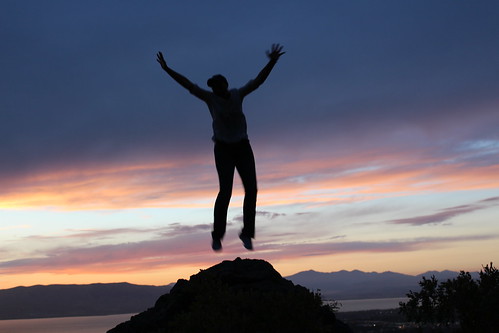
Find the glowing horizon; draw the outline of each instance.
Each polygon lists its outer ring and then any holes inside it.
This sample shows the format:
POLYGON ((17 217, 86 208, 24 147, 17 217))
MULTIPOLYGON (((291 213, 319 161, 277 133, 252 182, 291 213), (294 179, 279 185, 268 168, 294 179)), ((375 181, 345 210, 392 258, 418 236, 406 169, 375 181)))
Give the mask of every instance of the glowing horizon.
MULTIPOLYGON (((231 207, 231 221, 223 255, 213 254, 209 248, 210 215, 217 186, 215 180, 185 184, 181 180, 175 183, 179 196, 169 203, 169 190, 164 191, 162 182, 149 182, 147 177, 159 170, 168 176, 172 169, 181 168, 187 178, 199 168, 198 160, 184 161, 179 166, 170 163, 135 165, 128 167, 96 169, 76 178, 71 172, 55 173, 34 178, 38 180, 32 188, 33 195, 44 198, 39 207, 31 204, 38 201, 27 198, 26 206, 3 210, 14 213, 21 209, 30 217, 25 221, 3 228, 3 233, 24 234, 2 250, 12 259, 0 261, 0 281, 3 287, 13 287, 22 282, 27 285, 53 281, 121 282, 126 275, 128 282, 160 285, 175 282, 162 280, 184 278, 200 269, 222 260, 248 256, 268 260, 287 275, 310 269, 330 271, 348 269, 333 262, 339 260, 345 266, 345 258, 368 257, 357 264, 348 264, 349 269, 392 271, 417 274, 438 269, 434 264, 420 263, 419 268, 403 265, 404 257, 424 258, 423 253, 456 251, 455 243, 479 243, 483 263, 469 262, 477 256, 468 259, 462 268, 456 261, 441 269, 466 269, 494 260, 485 256, 499 239, 499 233, 457 232, 438 237, 428 235, 429 228, 448 229, 446 224, 467 215, 485 216, 483 225, 491 227, 492 219, 490 215, 499 202, 499 196, 493 196, 499 184, 490 176, 499 170, 497 166, 462 169, 446 162, 423 170, 408 169, 406 165, 414 162, 405 159, 378 155, 386 164, 369 167, 371 159, 333 159, 288 163, 285 173, 265 172, 276 167, 264 161, 260 179, 263 189, 259 195, 257 239, 257 250, 254 254, 242 251, 235 235, 240 221, 241 184, 237 184, 231 207), (381 207, 388 203, 413 201, 416 207, 421 197, 447 197, 457 189, 452 180, 459 178, 459 192, 478 192, 477 199, 464 205, 434 205, 423 214, 411 211, 388 217, 381 207), (70 228, 46 231, 27 221, 40 214, 38 223, 44 223, 51 215, 71 219, 86 212, 89 219, 97 218, 105 225, 115 225, 114 215, 131 215, 125 226, 104 228, 94 223, 87 229, 70 228), (123 204, 104 206, 96 210, 93 202, 102 201, 119 195, 123 204), (175 222, 173 210, 189 216, 193 210, 201 210, 182 223, 175 222), (317 231, 309 230, 300 234, 296 228, 305 221, 312 222, 317 231), (398 265, 384 265, 372 258, 380 254, 398 265), (390 231, 376 237, 377 224, 389 226, 390 231), (332 231, 327 221, 336 215, 340 217, 332 231), (20 256, 15 249, 27 243, 31 244, 20 256), (151 202, 147 193, 166 193, 151 202), (378 218, 378 222, 364 222, 365 215, 378 218), (291 262, 313 266, 292 269, 291 262), (41 182, 45 184, 40 194, 36 193, 41 182), (136 173, 146 178, 137 183, 136 173), (323 262, 332 261, 328 270, 323 262), (365 208, 383 202, 376 208, 365 208), (39 230, 37 235, 31 234, 31 230, 39 230), (412 238, 405 234, 412 229, 412 238), (393 161, 405 161, 397 166, 393 161), (193 198, 198 204, 188 204, 193 198), (414 234, 415 228, 423 229, 414 234), (139 226, 150 218, 145 226, 139 226), (66 189, 63 196, 58 192, 66 189), (81 200, 66 200, 75 197, 81 200), (204 219, 205 223, 195 222, 204 219), (44 251, 45 255, 35 254, 44 251), (41 211, 49 216, 43 217, 41 211)), ((214 170, 203 167, 207 174, 197 174, 196 179, 209 179, 214 170)), ((415 157, 421 164, 436 164, 434 160, 424 161, 415 157)), ((23 189, 29 193, 29 182, 23 182, 23 189)), ((2 202, 9 202, 5 195, 2 202)))

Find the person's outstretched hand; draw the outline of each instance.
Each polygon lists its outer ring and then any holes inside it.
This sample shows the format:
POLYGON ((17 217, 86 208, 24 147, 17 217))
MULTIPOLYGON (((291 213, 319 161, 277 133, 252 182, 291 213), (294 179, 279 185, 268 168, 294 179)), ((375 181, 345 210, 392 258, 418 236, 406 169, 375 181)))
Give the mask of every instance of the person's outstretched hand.
POLYGON ((282 52, 283 46, 282 46, 279 44, 272 44, 271 50, 270 51, 266 51, 266 55, 268 56, 270 60, 274 60, 277 61, 281 55, 282 55, 286 52, 282 52))
POLYGON ((157 59, 156 59, 159 64, 160 64, 164 71, 165 70, 168 68, 168 67, 164 58, 162 52, 158 52, 157 55, 157 59))

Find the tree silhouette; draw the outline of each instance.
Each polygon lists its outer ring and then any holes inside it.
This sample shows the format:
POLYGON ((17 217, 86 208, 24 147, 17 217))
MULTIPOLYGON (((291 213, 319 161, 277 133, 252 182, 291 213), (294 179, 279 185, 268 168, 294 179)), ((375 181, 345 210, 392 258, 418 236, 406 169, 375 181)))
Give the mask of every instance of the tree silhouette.
POLYGON ((423 326, 436 328, 443 327, 448 327, 458 324, 463 332, 497 332, 499 328, 499 285, 499 270, 491 263, 481 269, 478 280, 473 279, 470 273, 462 271, 456 278, 439 283, 434 275, 429 279, 423 277, 419 284, 422 289, 418 292, 411 291, 406 295, 409 299, 406 303, 400 302, 400 311, 406 316, 407 320, 417 323, 423 326))

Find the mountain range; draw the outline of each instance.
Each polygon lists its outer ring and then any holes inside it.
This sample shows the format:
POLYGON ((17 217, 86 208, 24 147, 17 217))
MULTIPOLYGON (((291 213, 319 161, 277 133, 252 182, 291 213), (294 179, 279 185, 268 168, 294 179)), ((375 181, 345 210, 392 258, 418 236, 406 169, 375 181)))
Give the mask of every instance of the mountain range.
POLYGON ((69 285, 57 285, 22 287, 0 290, 0 319, 17 319, 63 317, 80 316, 91 316, 132 313, 136 313, 151 306, 162 295, 169 292, 172 286, 144 286, 125 283, 113 283, 109 284, 69 285))
MULTIPOLYGON (((22 287, 0 290, 0 319, 16 319, 108 315, 114 314, 137 313, 152 306, 160 296, 169 292, 173 284, 162 286, 151 286, 135 285, 127 283, 114 283, 110 284, 66 285, 57 285, 22 287)), ((329 273, 324 273, 310 270, 284 277, 296 284, 301 285, 313 291, 319 291, 325 300, 365 299, 403 297, 411 290, 415 291, 420 289, 418 283, 424 275, 427 279, 433 275, 440 281, 456 277, 459 273, 450 271, 436 272, 429 272, 414 276, 391 272, 377 273, 373 272, 351 271, 341 271, 329 273)))
POLYGON ((295 283, 307 287, 308 289, 321 292, 323 298, 337 300, 386 298, 405 297, 410 290, 416 291, 420 289, 418 283, 424 276, 428 278, 434 276, 440 281, 455 278, 459 272, 447 271, 431 271, 421 274, 415 276, 391 272, 375 273, 377 272, 363 272, 358 270, 350 271, 341 271, 329 273, 325 273, 309 270, 285 277, 295 283))

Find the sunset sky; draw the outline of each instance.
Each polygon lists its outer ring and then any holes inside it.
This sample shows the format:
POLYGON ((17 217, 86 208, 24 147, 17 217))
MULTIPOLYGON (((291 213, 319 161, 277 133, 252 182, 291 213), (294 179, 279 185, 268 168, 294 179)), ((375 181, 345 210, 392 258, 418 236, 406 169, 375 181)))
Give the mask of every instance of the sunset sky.
POLYGON ((499 260, 499 1, 472 0, 164 1, 26 1, 2 0, 0 8, 0 290, 20 285, 116 282, 163 285, 188 277, 221 261, 238 257, 266 259, 284 276, 311 269, 324 272, 344 270, 383 271, 417 274, 432 270, 480 270, 482 266, 499 260), (244 250, 237 236, 242 226, 242 186, 237 175, 229 216, 229 226, 221 254, 211 251, 212 206, 219 188, 214 164, 211 121, 207 107, 168 77, 155 60, 155 53, 161 50, 170 66, 207 90, 206 81, 212 74, 224 73, 232 87, 239 87, 256 76, 267 62, 265 52, 274 43, 282 43, 285 52, 264 85, 245 99, 244 108, 256 161, 259 192, 254 253, 244 250))

